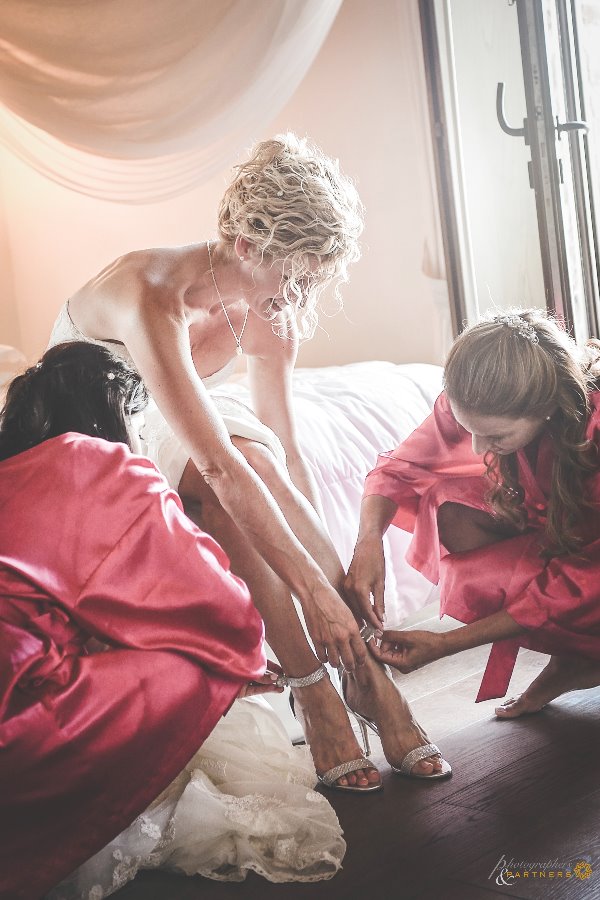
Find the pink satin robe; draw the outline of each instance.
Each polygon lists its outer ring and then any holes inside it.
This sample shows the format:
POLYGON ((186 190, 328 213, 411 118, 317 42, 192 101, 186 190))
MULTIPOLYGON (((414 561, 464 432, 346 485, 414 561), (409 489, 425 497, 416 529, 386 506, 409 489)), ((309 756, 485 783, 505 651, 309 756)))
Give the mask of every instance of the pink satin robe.
POLYGON ((198 530, 184 515, 179 499, 150 461, 132 455, 125 446, 69 433, 0 463, 0 896, 12 900, 36 900, 127 826, 177 775, 234 700, 243 684, 264 672, 263 625, 244 583, 229 572, 229 560, 213 539, 198 530), (89 655, 86 644, 93 637, 109 648, 89 655))
MULTIPOLYGON (((586 480, 586 490, 594 508, 585 511, 582 529, 585 544, 580 554, 544 559, 540 555, 550 490, 553 459, 552 440, 547 434, 540 439, 535 466, 530 465, 525 449, 517 453, 519 480, 524 490, 528 522, 526 533, 477 550, 449 554, 438 539, 437 512, 442 503, 449 501, 490 512, 484 497, 489 487, 482 458, 472 451, 471 435, 456 422, 444 393, 437 400, 432 414, 396 450, 380 455, 376 468, 367 476, 364 495, 382 495, 399 505, 392 524, 413 533, 406 560, 434 584, 441 583, 441 615, 448 614, 464 623, 472 623, 504 608, 528 633, 493 645, 477 701, 505 696, 520 645, 549 654, 574 654, 600 660, 600 470, 586 480)), ((587 428, 587 437, 600 447, 600 392, 591 394, 592 413, 587 428)))

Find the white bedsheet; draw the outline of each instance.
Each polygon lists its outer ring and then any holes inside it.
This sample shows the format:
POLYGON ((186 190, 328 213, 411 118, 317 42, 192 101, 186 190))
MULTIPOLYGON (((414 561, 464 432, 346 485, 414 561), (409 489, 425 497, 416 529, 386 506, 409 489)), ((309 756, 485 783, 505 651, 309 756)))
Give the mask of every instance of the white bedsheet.
MULTIPOLYGON (((317 482, 329 531, 344 565, 350 562, 356 538, 364 479, 375 463, 379 452, 391 450, 425 419, 441 389, 442 367, 425 364, 397 365, 389 362, 369 361, 341 366, 297 370, 294 374, 294 401, 301 447, 317 482)), ((403 559, 411 536, 393 527, 386 537, 386 623, 391 626, 400 623, 408 615, 428 604, 433 587, 403 559)), ((247 386, 243 378, 239 382, 226 384, 218 390, 251 405, 247 386)))

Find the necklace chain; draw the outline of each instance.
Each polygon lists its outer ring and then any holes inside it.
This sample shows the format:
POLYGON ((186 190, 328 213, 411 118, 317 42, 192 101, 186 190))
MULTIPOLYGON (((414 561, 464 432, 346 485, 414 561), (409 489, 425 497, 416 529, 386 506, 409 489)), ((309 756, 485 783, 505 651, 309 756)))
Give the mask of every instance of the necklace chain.
POLYGON ((217 284, 214 272, 210 247, 210 240, 207 244, 207 249, 212 280, 225 317, 236 342, 236 355, 242 355, 243 351, 241 344, 242 339, 248 318, 249 310, 249 306, 247 306, 244 321, 238 338, 238 336, 233 326, 222 298, 217 284))

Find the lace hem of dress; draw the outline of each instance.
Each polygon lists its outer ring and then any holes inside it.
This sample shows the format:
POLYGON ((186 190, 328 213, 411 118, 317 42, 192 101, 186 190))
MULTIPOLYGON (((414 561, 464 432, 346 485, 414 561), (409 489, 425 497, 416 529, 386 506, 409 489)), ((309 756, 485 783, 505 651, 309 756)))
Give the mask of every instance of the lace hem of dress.
POLYGON ((317 780, 307 747, 292 747, 279 718, 262 698, 237 701, 182 772, 130 826, 47 895, 46 900, 102 900, 132 880, 141 869, 163 868, 179 874, 199 875, 218 881, 243 882, 250 870, 273 883, 312 882, 331 879, 339 869, 346 849, 338 819, 325 797, 311 790, 317 780))

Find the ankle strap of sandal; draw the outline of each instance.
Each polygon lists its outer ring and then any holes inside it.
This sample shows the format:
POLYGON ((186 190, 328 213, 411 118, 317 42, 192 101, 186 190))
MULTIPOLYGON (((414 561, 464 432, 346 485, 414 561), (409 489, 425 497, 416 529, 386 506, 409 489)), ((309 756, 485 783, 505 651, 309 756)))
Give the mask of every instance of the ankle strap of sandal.
POLYGON ((371 626, 365 623, 361 628, 359 633, 361 637, 366 644, 376 636, 377 630, 371 626))
POLYGON ((324 664, 321 664, 316 670, 308 675, 296 678, 288 676, 285 674, 279 675, 275 683, 277 686, 282 687, 288 686, 294 688, 306 687, 316 683, 325 677, 328 677, 328 673, 324 664))

